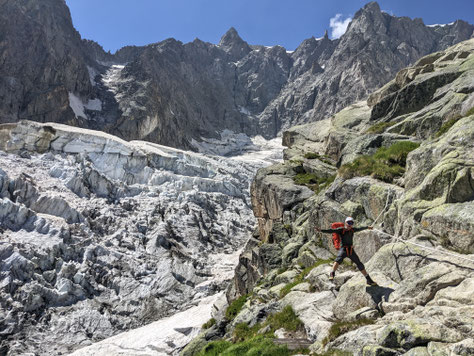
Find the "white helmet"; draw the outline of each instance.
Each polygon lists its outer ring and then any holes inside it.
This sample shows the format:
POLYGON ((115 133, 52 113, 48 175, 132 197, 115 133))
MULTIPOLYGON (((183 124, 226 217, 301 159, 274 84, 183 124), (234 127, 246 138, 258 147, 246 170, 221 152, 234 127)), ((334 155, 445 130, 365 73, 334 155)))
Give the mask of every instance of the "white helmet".
POLYGON ((352 217, 347 217, 345 220, 346 225, 349 221, 350 222, 354 223, 354 221, 352 217))

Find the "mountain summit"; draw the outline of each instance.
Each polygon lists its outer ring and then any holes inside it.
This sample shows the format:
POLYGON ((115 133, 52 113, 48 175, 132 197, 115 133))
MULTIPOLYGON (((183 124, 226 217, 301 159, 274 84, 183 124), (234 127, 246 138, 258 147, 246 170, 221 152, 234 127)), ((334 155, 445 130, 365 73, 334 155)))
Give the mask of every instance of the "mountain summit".
POLYGON ((272 138, 293 125, 324 119, 351 103, 364 97, 387 82, 399 69, 414 63, 424 55, 441 50, 472 36, 474 27, 463 21, 443 26, 425 26, 422 20, 392 16, 382 11, 376 2, 369 3, 356 13, 346 32, 340 39, 330 40, 326 34, 321 39, 311 38, 303 41, 296 51, 288 52, 282 47, 251 46, 241 38, 235 28, 230 28, 216 45, 197 40, 186 44, 171 39, 144 47, 126 47, 115 54, 105 53, 97 43, 82 40, 72 25, 69 12, 63 0, 46 0, 39 3, 31 0, 4 1, 0 2, 0 30, 7 35, 0 48, 0 57, 4 63, 0 69, 0 123, 29 119, 43 122, 52 121, 105 131, 127 139, 140 139, 195 151, 203 139, 219 139, 224 130, 272 138))
POLYGON ((231 27, 222 37, 219 43, 219 47, 225 50, 229 55, 231 60, 238 60, 246 56, 251 50, 250 46, 241 38, 235 28, 231 27))

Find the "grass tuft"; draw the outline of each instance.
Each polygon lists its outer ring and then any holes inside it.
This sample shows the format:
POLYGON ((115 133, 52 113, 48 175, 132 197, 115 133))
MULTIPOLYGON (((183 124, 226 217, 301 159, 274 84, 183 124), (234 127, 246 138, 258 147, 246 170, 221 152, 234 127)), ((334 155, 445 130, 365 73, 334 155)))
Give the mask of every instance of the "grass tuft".
POLYGON ((214 318, 212 318, 204 324, 202 326, 203 329, 208 329, 214 325, 216 324, 216 319, 214 318))
POLYGON ((225 314, 226 318, 230 321, 234 319, 241 310, 248 298, 248 295, 242 295, 242 296, 238 298, 232 302, 231 303, 226 310, 225 314))
POLYGON ((308 353, 310 350, 290 350, 285 346, 281 346, 273 344, 274 334, 275 330, 282 328, 288 331, 304 331, 304 325, 294 312, 291 306, 287 306, 281 312, 270 315, 264 323, 259 323, 251 327, 244 323, 240 323, 235 326, 233 337, 233 342, 225 341, 214 341, 208 344, 199 352, 197 356, 239 356, 243 355, 252 356, 288 356, 300 353, 308 353), (267 326, 270 326, 265 334, 258 334, 258 331, 267 326))
POLYGON ((383 133, 386 129, 394 125, 396 123, 394 122, 380 122, 375 124, 368 129, 367 129, 366 133, 370 133, 377 134, 383 133))
POLYGON ((256 336, 258 332, 261 328, 262 327, 261 323, 256 323, 253 327, 249 327, 247 323, 240 323, 235 326, 235 327, 233 335, 233 339, 234 343, 238 342, 242 342, 250 339, 256 336))
POLYGON ((419 147, 419 143, 415 143, 410 141, 400 141, 387 148, 388 147, 382 147, 377 150, 375 154, 371 155, 366 155, 359 157, 352 162, 344 165, 339 169, 339 174, 345 179, 349 179, 358 176, 365 176, 369 175, 375 178, 389 183, 393 182, 393 179, 400 176, 405 172, 406 160, 408 153, 419 147))
POLYGON ((288 305, 281 311, 277 313, 270 315, 267 319, 266 324, 270 325, 271 329, 274 331, 283 328, 288 331, 304 331, 304 325, 300 319, 296 315, 292 307, 288 305))
POLYGON ((325 345, 339 337, 339 336, 348 332, 359 328, 366 325, 370 325, 375 323, 375 321, 371 319, 360 319, 355 321, 347 322, 342 321, 335 323, 330 327, 328 336, 322 340, 322 344, 325 345))
POLYGON ((328 177, 319 177, 313 173, 299 173, 293 177, 295 184, 299 185, 303 185, 307 186, 315 192, 316 194, 327 187, 335 181, 336 175, 328 177))
POLYGON ((437 138, 443 135, 450 130, 453 125, 463 117, 460 115, 458 115, 444 123, 438 131, 436 132, 435 137, 437 137, 437 138))
POLYGON ((317 154, 319 153, 311 152, 307 152, 304 156, 305 159, 316 159, 320 160, 320 161, 333 166, 334 164, 330 159, 328 156, 317 154))
POLYGON ((443 135, 447 132, 448 132, 451 127, 458 121, 463 118, 466 117, 470 116, 474 114, 474 107, 472 107, 463 115, 465 116, 457 115, 443 124, 440 129, 439 129, 435 135, 436 139, 437 138, 443 135))

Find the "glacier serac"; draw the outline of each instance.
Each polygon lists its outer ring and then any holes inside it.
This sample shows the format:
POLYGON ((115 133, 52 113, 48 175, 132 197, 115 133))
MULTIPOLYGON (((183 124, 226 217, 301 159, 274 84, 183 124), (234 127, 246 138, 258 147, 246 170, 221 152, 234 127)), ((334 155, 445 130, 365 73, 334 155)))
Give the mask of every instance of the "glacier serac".
POLYGON ((156 340, 149 341, 170 353, 182 346, 197 332, 203 317, 209 317, 210 304, 204 301, 214 301, 223 291, 232 275, 241 248, 255 226, 255 219, 250 207, 249 186, 257 168, 276 160, 281 145, 256 138, 249 150, 243 149, 240 156, 235 158, 205 155, 139 141, 127 142, 107 134, 58 124, 42 124, 23 121, 17 124, 0 125, 0 221, 3 227, 0 249, 2 273, 0 283, 4 288, 1 296, 4 314, 0 316, 0 329, 9 342, 10 352, 59 353, 71 352, 126 330, 130 330, 169 316, 194 307, 202 319, 190 320, 183 328, 190 328, 174 347, 167 345, 164 336, 156 332, 156 340), (257 148, 266 145, 269 159, 257 148))

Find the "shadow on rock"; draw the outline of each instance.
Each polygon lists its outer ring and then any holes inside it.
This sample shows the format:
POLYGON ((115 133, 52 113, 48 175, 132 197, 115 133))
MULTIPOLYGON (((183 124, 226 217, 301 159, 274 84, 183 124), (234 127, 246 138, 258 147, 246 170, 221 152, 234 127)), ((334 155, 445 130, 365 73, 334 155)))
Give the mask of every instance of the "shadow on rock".
POLYGON ((370 295, 372 299, 377 305, 382 301, 387 301, 389 296, 394 290, 393 288, 378 286, 367 286, 366 288, 366 292, 370 295))

